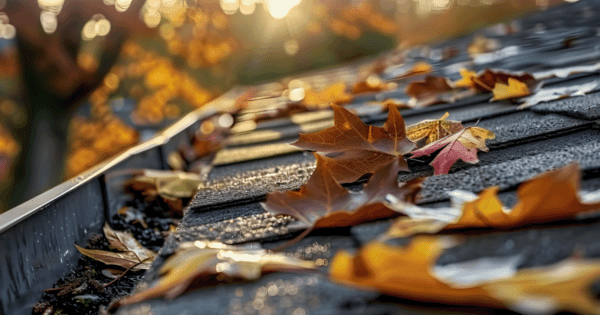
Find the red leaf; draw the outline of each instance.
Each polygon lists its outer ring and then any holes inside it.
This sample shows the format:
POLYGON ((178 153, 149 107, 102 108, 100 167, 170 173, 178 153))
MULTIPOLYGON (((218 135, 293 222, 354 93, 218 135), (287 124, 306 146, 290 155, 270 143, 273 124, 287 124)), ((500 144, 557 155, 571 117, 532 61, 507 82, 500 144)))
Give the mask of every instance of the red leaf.
POLYGON ((469 127, 464 129, 460 132, 446 137, 430 144, 418 150, 412 152, 412 158, 430 155, 440 149, 444 148, 431 163, 435 171, 435 175, 447 174, 454 163, 460 159, 468 163, 474 164, 478 162, 477 154, 477 150, 488 152, 488 149, 485 144, 485 139, 492 139, 496 136, 491 132, 485 129, 478 127, 469 127))

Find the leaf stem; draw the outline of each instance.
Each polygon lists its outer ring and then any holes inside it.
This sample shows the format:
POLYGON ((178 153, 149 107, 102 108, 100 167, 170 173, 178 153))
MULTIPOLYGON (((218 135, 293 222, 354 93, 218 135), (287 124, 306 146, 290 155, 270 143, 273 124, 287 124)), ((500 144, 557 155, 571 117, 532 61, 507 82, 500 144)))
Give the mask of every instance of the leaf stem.
POLYGON ((275 247, 272 251, 277 252, 282 251, 297 243, 307 236, 309 233, 313 231, 314 227, 315 226, 311 226, 311 227, 307 229, 299 235, 297 236, 293 239, 279 246, 275 247))
POLYGON ((118 280, 122 277, 129 271, 149 259, 150 258, 148 258, 144 260, 139 262, 125 270, 122 274, 117 277, 110 282, 103 285, 102 287, 105 288, 109 286, 118 280))

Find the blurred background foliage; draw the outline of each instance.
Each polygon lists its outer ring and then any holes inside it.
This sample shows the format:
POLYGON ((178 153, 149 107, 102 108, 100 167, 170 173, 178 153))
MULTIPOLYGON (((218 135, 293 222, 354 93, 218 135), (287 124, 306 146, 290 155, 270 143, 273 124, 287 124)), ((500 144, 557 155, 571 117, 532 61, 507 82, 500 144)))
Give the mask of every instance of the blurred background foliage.
MULTIPOLYGON (((22 68, 19 63, 16 36, 19 30, 4 12, 0 16, 0 212, 38 194, 65 179, 70 178, 136 144, 147 139, 185 114, 203 105, 237 84, 250 85, 313 69, 328 67, 393 49, 399 46, 407 47, 453 36, 536 9, 542 9, 562 1, 517 0, 203 0, 146 0, 138 17, 153 31, 131 36, 117 52, 106 42, 112 26, 110 18, 103 15, 79 16, 76 51, 76 63, 80 69, 92 73, 98 70, 107 54, 117 54, 118 58, 96 88, 81 99, 69 99, 65 106, 74 108, 69 118, 63 166, 43 160, 36 176, 51 178, 42 186, 23 193, 11 188, 24 178, 16 178, 11 171, 23 152, 29 149, 15 139, 15 132, 27 125, 28 115, 22 104, 26 99, 23 94, 33 92, 22 88, 22 68), (22 198, 9 198, 12 193, 23 194, 22 198)), ((80 0, 36 0, 41 10, 39 23, 47 35, 55 32, 62 7, 67 2, 80 0)), ((120 12, 128 10, 132 0, 88 0, 99 2, 120 12)), ((6 3, 0 0, 0 11, 6 3)))

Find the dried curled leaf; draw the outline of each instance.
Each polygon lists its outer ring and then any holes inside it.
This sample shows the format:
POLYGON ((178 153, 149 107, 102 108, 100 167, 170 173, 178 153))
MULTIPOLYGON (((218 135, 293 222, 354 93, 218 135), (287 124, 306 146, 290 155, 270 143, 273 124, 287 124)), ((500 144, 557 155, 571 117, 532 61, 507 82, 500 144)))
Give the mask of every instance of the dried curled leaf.
POLYGON ((446 120, 449 115, 447 111, 440 119, 434 120, 424 120, 418 123, 407 126, 407 137, 412 141, 419 144, 423 141, 425 145, 460 131, 464 128, 460 121, 446 120))
POLYGON ((108 265, 113 265, 122 267, 126 269, 133 268, 133 270, 144 270, 149 269, 152 262, 156 258, 156 253, 145 248, 135 239, 131 233, 112 230, 109 225, 104 225, 104 232, 109 242, 112 247, 120 252, 115 252, 99 250, 87 249, 75 245, 78 250, 84 255, 108 265))
POLYGON ((197 241, 192 243, 183 243, 174 255, 168 258, 160 270, 161 277, 149 288, 134 294, 121 300, 112 307, 137 303, 154 298, 164 297, 168 299, 173 299, 188 290, 195 280, 205 279, 209 280, 215 277, 217 281, 224 277, 234 279, 257 280, 263 272, 316 270, 317 266, 314 262, 295 259, 282 254, 271 253, 252 244, 241 246, 232 246, 216 242, 197 241))
POLYGON ((263 208, 274 215, 289 215, 296 218, 307 228, 323 228, 349 226, 363 222, 397 215, 394 211, 383 205, 388 194, 400 200, 413 201, 421 186, 421 179, 399 185, 397 181, 397 174, 401 167, 399 162, 392 162, 376 171, 361 191, 357 192, 352 192, 341 186, 333 176, 328 166, 332 159, 315 154, 317 161, 317 167, 306 184, 301 187, 300 191, 273 192, 267 195, 266 202, 262 204, 263 208))
POLYGON ((338 82, 326 87, 323 91, 318 92, 308 89, 305 90, 305 96, 301 103, 305 105, 309 108, 315 108, 320 109, 329 106, 330 103, 339 104, 344 104, 350 102, 353 98, 353 96, 345 92, 346 88, 346 84, 342 82, 338 82))
POLYGON ((153 261, 156 256, 156 253, 142 246, 133 236, 130 232, 116 231, 111 228, 107 223, 103 229, 105 235, 108 240, 111 247, 117 250, 122 252, 126 252, 130 251, 134 253, 137 257, 140 262, 145 262, 149 264, 153 261))
POLYGON ((578 194, 580 181, 579 168, 577 164, 573 163, 562 168, 544 173, 521 184, 517 191, 519 202, 511 209, 504 208, 497 195, 499 187, 491 187, 484 190, 477 196, 469 192, 459 191, 451 192, 453 206, 449 208, 442 208, 430 209, 408 204, 397 203, 389 206, 409 216, 397 219, 386 233, 391 238, 404 237, 418 233, 436 233, 442 230, 474 228, 492 228, 509 229, 534 224, 540 224, 573 219, 586 213, 600 209, 600 192, 594 192, 583 195, 578 194))
MULTIPOLYGON (((321 131, 309 134, 301 134, 299 140, 292 145, 308 150, 333 154, 333 161, 329 162, 329 167, 338 181, 343 183, 355 181, 364 175, 373 172, 379 168, 386 165, 414 148, 414 143, 407 138, 404 121, 396 107, 390 107, 388 117, 383 127, 370 126, 363 123, 358 116, 340 106, 332 105, 334 112, 334 126, 321 131)), ((408 170, 405 161, 403 170, 408 170)))
POLYGON ((518 108, 521 109, 529 107, 540 103, 547 102, 564 98, 579 96, 583 96, 586 94, 599 90, 600 86, 597 81, 592 82, 579 85, 555 88, 541 89, 537 92, 529 97, 525 98, 525 103, 521 104, 518 108))
POLYGON ((498 100, 502 100, 518 98, 530 95, 530 90, 526 84, 516 79, 508 78, 508 84, 498 83, 497 82, 492 91, 494 96, 491 100, 493 101, 498 100))
MULTIPOLYGON (((382 293, 408 299, 427 302, 488 307, 502 307, 525 313, 548 314, 564 311, 568 311, 585 314, 596 314, 600 309, 600 305, 592 294, 590 288, 600 275, 600 261, 596 260, 567 259, 556 264, 549 266, 517 270, 512 276, 507 277, 501 273, 484 281, 468 286, 458 286, 452 282, 437 276, 433 270, 437 259, 444 249, 453 245, 454 241, 446 237, 419 236, 412 239, 410 244, 405 248, 393 247, 380 242, 372 242, 363 247, 354 256, 345 251, 338 252, 331 262, 330 276, 332 280, 348 285, 377 289, 382 293)), ((473 269, 474 273, 481 270, 473 269)))
POLYGON ((446 174, 450 171, 451 166, 460 159, 468 163, 474 164, 478 162, 477 150, 487 152, 488 148, 485 144, 485 140, 495 138, 495 134, 483 128, 477 127, 468 127, 459 132, 446 137, 435 142, 431 143, 420 149, 413 151, 411 158, 415 158, 432 154, 438 150, 443 148, 431 163, 434 168, 435 175, 446 174))
POLYGON ((138 191, 143 191, 154 190, 161 196, 167 198, 190 198, 194 196, 201 181, 198 174, 175 171, 144 170, 144 174, 136 177, 129 181, 126 185, 132 189, 138 191))

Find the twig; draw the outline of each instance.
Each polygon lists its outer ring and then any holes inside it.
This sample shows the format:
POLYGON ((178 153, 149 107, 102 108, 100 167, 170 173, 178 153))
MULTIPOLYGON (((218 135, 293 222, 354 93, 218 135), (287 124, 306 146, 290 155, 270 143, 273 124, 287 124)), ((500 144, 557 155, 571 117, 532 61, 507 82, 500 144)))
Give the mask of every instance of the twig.
POLYGON ((125 270, 122 274, 117 277, 110 282, 103 285, 102 287, 105 288, 109 286, 118 280, 122 277, 129 271, 135 267, 143 263, 144 262, 149 259, 148 257, 146 260, 142 261, 139 262, 125 270))

